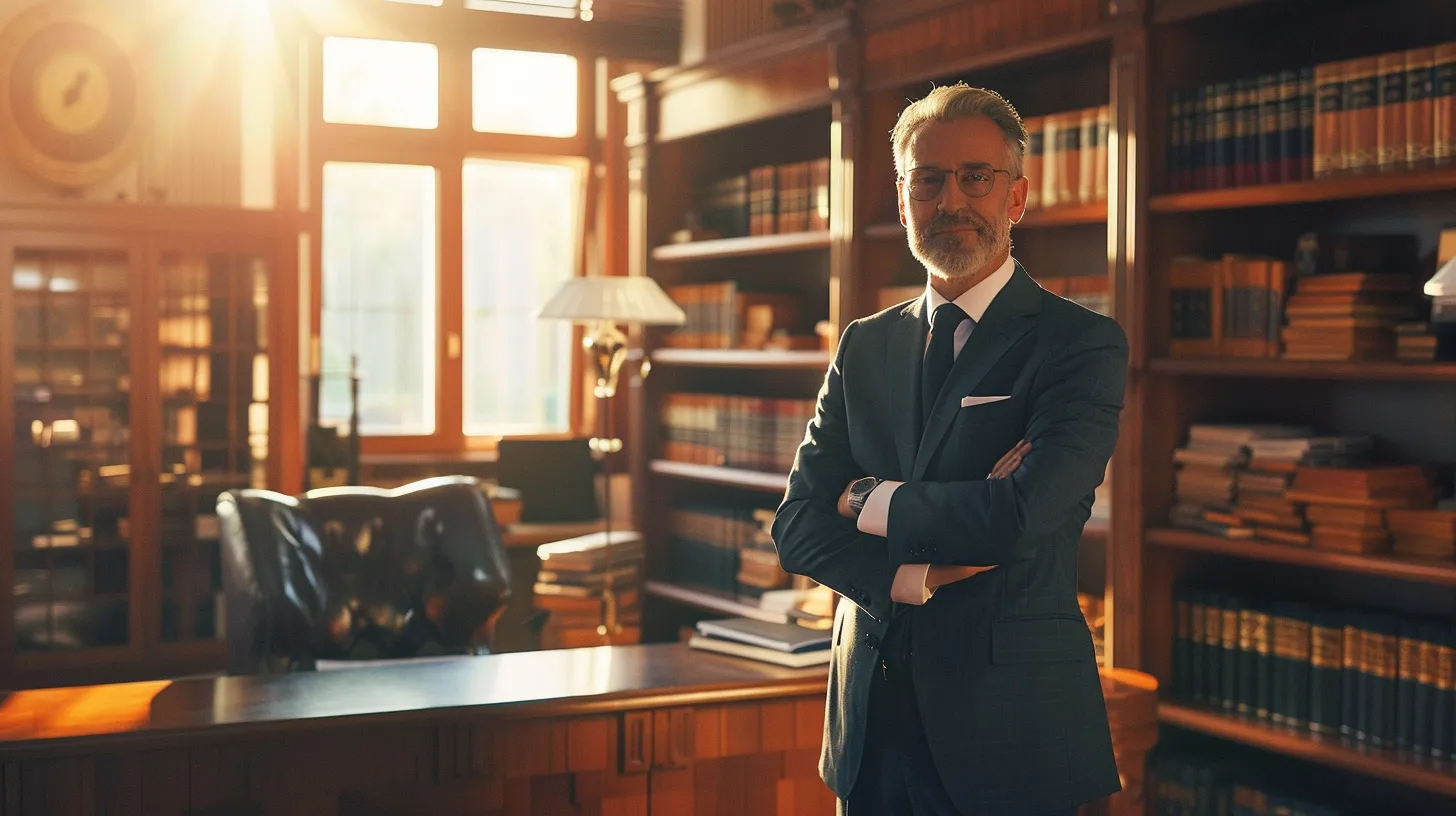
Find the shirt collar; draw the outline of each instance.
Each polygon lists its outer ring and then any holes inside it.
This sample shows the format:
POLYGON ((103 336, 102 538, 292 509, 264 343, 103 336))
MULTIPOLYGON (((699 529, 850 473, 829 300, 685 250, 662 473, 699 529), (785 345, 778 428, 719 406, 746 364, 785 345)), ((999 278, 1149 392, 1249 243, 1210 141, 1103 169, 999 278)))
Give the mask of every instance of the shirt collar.
MULTIPOLYGON (((1016 264, 1009 254, 1006 261, 992 274, 956 298, 955 303, 974 321, 979 322, 993 300, 1011 278, 1016 264)), ((948 301, 927 283, 926 294, 928 306, 927 317, 932 314, 937 307, 948 301)))

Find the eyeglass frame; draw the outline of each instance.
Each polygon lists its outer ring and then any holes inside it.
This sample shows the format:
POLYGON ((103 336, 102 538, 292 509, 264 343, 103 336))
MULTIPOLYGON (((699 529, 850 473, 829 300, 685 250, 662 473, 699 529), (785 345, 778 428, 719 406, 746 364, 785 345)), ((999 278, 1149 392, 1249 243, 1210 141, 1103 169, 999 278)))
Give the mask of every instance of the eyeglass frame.
MULTIPOLYGON (((956 173, 956 182, 961 192, 969 198, 983 198, 991 193, 995 188, 995 173, 1005 173, 1008 178, 1008 183, 1013 183, 1025 176, 1014 175, 1008 170, 997 168, 986 162, 966 162, 956 173), (974 170, 988 171, 992 174, 990 186, 980 193, 974 192, 961 182, 961 173, 974 170)), ((907 192, 912 200, 923 203, 939 200, 945 194, 944 179, 953 172, 944 168, 929 166, 918 166, 911 169, 908 174, 900 177, 897 181, 907 188, 907 192), (914 182, 910 175, 922 171, 934 171, 941 174, 938 194, 925 198, 918 198, 914 193, 914 182)))

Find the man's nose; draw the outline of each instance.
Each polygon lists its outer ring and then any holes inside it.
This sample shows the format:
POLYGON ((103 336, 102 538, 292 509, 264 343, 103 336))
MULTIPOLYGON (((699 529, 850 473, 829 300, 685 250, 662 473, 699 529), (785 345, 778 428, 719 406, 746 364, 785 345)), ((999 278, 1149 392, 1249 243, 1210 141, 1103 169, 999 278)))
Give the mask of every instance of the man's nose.
POLYGON ((952 214, 958 214, 962 213, 970 208, 970 197, 965 194, 956 178, 949 176, 946 179, 938 207, 941 211, 952 214))

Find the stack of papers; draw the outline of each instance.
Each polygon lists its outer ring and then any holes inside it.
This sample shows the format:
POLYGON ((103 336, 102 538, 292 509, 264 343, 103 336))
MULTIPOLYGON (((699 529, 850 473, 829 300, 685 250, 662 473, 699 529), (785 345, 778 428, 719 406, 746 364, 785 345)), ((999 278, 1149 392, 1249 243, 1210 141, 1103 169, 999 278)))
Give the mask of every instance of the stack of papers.
POLYGON ((689 640, 690 647, 753 659, 795 668, 826 664, 831 659, 832 631, 812 629, 790 624, 782 624, 743 618, 722 619, 698 622, 697 631, 689 640))

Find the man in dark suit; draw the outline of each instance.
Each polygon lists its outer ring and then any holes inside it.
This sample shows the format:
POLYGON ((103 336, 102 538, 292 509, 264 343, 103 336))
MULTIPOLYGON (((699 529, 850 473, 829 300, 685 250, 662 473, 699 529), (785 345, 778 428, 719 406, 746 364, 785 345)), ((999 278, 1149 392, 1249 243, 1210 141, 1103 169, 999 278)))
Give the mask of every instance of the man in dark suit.
POLYGON ((1091 636, 1076 599, 1076 549, 1117 437, 1127 361, 1126 337, 1116 322, 1042 290, 1010 255, 1010 228, 1025 211, 1028 183, 1021 172, 1027 135, 1016 111, 999 94, 962 85, 937 89, 905 110, 893 133, 901 221, 929 279, 924 296, 848 325, 842 336, 774 523, 773 535, 783 567, 827 585, 848 600, 837 608, 821 774, 850 816, 908 814, 1061 815, 1120 789, 1091 636))

